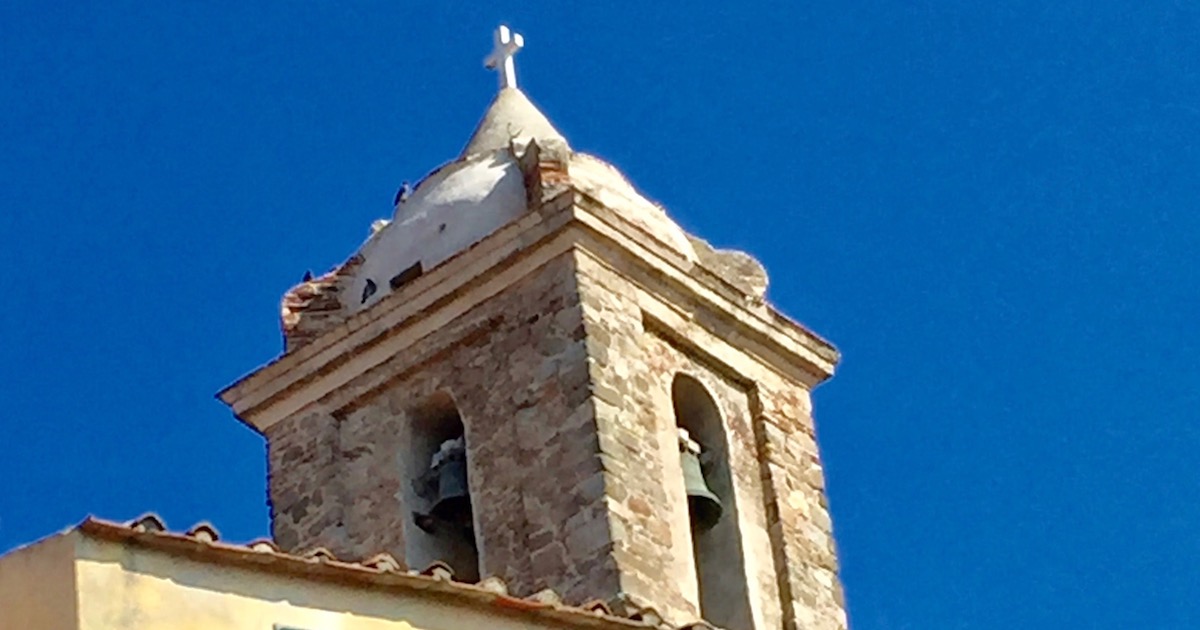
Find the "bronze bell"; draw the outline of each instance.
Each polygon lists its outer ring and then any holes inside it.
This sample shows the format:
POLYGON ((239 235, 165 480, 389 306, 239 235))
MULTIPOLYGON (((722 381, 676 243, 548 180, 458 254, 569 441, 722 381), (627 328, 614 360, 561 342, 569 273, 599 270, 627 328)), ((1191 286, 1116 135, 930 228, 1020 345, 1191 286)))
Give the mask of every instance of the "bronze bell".
POLYGON ((431 510, 431 514, 438 519, 468 528, 472 527, 472 512, 467 481, 466 458, 460 455, 450 457, 440 462, 437 468, 437 499, 431 510))
POLYGON ((704 479, 698 454, 687 448, 681 450, 681 463, 692 526, 694 530, 703 532, 713 527, 719 520, 723 511, 723 507, 718 497, 710 491, 704 479))

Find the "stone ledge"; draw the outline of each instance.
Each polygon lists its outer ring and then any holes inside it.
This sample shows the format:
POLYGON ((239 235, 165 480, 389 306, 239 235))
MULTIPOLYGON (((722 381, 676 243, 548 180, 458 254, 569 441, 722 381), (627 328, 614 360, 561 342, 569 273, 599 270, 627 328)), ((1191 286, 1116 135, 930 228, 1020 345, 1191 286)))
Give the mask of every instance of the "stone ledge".
POLYGON ((665 251, 663 246, 577 194, 560 194, 536 212, 530 212, 413 281, 368 310, 355 315, 294 352, 282 356, 218 393, 242 421, 259 431, 317 399, 332 388, 365 371, 456 316, 520 279, 539 263, 573 248, 583 247, 602 260, 611 257, 633 263, 644 272, 647 292, 659 293, 646 285, 661 280, 668 291, 698 300, 710 313, 720 313, 747 347, 773 347, 761 353, 766 361, 807 365, 805 382, 821 381, 830 376, 838 359, 837 350, 815 334, 766 305, 753 305, 737 298, 728 287, 714 287, 689 273, 687 262, 665 251))

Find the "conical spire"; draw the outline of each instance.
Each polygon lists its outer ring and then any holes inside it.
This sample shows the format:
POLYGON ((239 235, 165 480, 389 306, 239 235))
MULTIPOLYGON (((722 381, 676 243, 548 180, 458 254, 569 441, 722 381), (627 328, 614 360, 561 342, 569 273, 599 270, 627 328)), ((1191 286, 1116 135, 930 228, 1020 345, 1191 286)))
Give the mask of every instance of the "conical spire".
POLYGON ((522 91, 514 87, 506 87, 501 89, 485 114, 462 153, 463 157, 496 151, 509 147, 510 143, 525 144, 534 138, 543 146, 558 145, 569 149, 566 140, 547 118, 528 98, 522 91))

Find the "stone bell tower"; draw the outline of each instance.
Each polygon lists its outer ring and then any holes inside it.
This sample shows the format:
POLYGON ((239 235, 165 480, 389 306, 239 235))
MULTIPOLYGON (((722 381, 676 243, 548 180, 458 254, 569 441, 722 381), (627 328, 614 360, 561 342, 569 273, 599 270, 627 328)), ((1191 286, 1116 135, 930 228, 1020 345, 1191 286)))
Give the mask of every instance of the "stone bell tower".
POLYGON ((572 604, 598 598, 626 612, 651 608, 672 624, 702 619, 730 630, 840 628, 846 625, 809 392, 832 374, 839 355, 831 345, 764 302, 767 276, 756 260, 741 252, 718 250, 686 233, 607 162, 572 150, 568 142, 516 86, 512 57, 523 42, 502 27, 490 63, 499 70, 502 87, 459 157, 432 172, 396 204, 393 220, 377 222, 365 243, 342 266, 288 290, 282 306, 285 353, 219 394, 237 416, 268 440, 272 529, 277 544, 294 552, 322 545, 340 558, 360 559, 385 550, 417 570, 437 560, 447 563, 460 581, 500 576, 517 595, 551 588, 572 604))

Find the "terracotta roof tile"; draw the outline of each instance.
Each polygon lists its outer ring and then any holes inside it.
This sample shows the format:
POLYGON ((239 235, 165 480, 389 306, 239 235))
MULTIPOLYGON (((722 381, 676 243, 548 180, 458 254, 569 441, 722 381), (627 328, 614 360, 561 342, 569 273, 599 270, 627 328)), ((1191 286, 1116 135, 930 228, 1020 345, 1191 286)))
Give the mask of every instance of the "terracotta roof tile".
POLYGON ((217 542, 220 538, 219 532, 209 522, 200 522, 188 530, 185 535, 207 542, 217 542))
POLYGON ((398 572, 402 570, 402 565, 391 554, 385 553, 379 553, 360 563, 364 566, 370 567, 382 572, 398 572))
POLYGON ((662 625, 664 621, 660 613, 654 608, 650 606, 643 606, 628 616, 632 620, 645 622, 656 627, 662 625))
POLYGON ((595 599, 597 600, 592 600, 582 605, 581 608, 597 615, 606 616, 614 615, 611 609, 603 600, 595 599))
POLYGON ((280 553, 281 551, 279 547, 275 544, 273 540, 266 538, 260 538, 248 542, 245 546, 254 551, 268 553, 280 553))
POLYGON ((508 587, 505 581, 501 578, 497 576, 489 576, 478 583, 479 587, 494 593, 502 595, 509 595, 508 587))
POLYGON ((435 561, 418 573, 421 575, 431 577, 438 580, 447 581, 453 581, 454 577, 453 569, 447 563, 440 561, 435 561))
POLYGON ((166 526, 160 517, 153 513, 147 513, 129 522, 127 526, 135 531, 144 532, 162 532, 166 530, 166 526))
POLYGON ((302 557, 309 560, 322 561, 337 561, 336 556, 331 551, 324 547, 315 547, 305 552, 302 557))
POLYGON ((652 608, 642 607, 628 618, 617 615, 603 602, 596 600, 579 607, 563 604, 560 596, 550 588, 526 598, 511 597, 504 581, 497 577, 487 577, 477 585, 454 581, 452 569, 445 562, 434 562, 422 572, 404 571, 401 563, 389 554, 380 553, 361 563, 340 561, 327 548, 317 547, 301 555, 286 554, 270 539, 257 539, 244 545, 224 543, 214 527, 205 521, 182 533, 168 531, 161 518, 153 514, 147 514, 126 523, 121 523, 88 517, 74 529, 92 537, 146 547, 169 553, 185 555, 208 561, 244 565, 254 570, 265 570, 316 579, 412 591, 434 592, 481 604, 548 617, 565 623, 596 628, 648 628, 661 626, 663 620, 652 608))
POLYGON ((552 589, 546 588, 531 595, 528 599, 549 605, 558 605, 562 603, 562 600, 560 595, 552 589))

